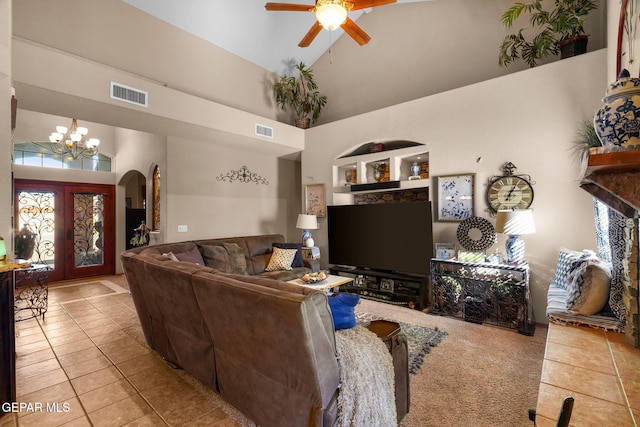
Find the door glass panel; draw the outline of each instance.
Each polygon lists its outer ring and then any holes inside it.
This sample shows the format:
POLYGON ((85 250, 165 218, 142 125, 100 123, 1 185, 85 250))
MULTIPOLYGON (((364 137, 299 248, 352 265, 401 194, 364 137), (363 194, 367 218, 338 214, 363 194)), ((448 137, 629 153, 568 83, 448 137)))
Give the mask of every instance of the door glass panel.
POLYGON ((104 197, 102 194, 90 193, 73 193, 74 205, 74 225, 73 229, 74 249, 74 267, 94 266, 103 264, 103 243, 104 239, 103 230, 104 208, 104 197))
MULTIPOLYGON (((28 231, 35 234, 33 251, 31 256, 25 255, 31 263, 46 264, 53 268, 55 264, 55 249, 54 245, 55 237, 54 233, 55 231, 55 193, 43 191, 20 191, 18 194, 18 235, 26 227, 28 231)), ((16 250, 20 249, 24 246, 30 246, 30 243, 22 241, 16 243, 16 250)), ((27 249, 27 253, 32 252, 27 249)))

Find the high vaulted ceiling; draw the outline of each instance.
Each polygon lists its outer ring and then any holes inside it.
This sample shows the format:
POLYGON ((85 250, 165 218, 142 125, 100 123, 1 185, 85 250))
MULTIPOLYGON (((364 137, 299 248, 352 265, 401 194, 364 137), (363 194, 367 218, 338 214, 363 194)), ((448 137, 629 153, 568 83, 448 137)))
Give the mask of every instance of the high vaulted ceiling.
MULTIPOLYGON (((266 0, 124 0, 123 1, 171 24, 206 40, 270 71, 280 74, 286 71, 291 59, 311 65, 328 49, 335 40, 344 34, 341 29, 331 32, 323 30, 309 47, 300 49, 297 45, 315 21, 315 14, 306 12, 267 12, 264 7, 266 0)), ((426 1, 430 0, 397 0, 398 3, 349 13, 349 17, 355 21, 364 13, 384 13, 385 8, 394 7, 398 4, 426 1)), ((284 0, 281 2, 313 5, 315 0, 284 0)), ((374 39, 376 34, 369 34, 374 39)))

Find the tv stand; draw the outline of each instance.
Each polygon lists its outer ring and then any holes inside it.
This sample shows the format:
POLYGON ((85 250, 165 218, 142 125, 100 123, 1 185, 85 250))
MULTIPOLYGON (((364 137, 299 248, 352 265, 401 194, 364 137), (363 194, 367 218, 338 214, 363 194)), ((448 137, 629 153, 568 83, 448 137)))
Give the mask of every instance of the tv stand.
POLYGON ((370 269, 345 266, 331 266, 329 270, 330 274, 353 278, 352 282, 345 286, 341 286, 342 291, 358 294, 365 298, 420 310, 424 310, 431 307, 431 297, 429 276, 396 272, 379 271, 370 269))

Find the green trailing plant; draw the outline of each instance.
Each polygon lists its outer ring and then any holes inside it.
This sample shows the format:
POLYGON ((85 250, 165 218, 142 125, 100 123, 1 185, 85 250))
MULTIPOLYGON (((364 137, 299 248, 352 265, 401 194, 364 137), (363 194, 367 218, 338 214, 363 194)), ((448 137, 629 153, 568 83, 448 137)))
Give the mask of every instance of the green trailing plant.
POLYGON ((536 66, 538 61, 551 55, 555 55, 559 53, 561 45, 580 36, 585 36, 584 25, 584 17, 597 8, 598 0, 554 0, 554 8, 550 10, 543 9, 543 0, 532 0, 526 3, 518 2, 502 14, 501 20, 506 29, 511 29, 520 16, 524 13, 528 13, 531 29, 540 31, 529 41, 523 33, 527 31, 523 28, 514 33, 507 35, 500 47, 499 60, 500 66, 507 66, 520 58, 531 67, 536 66))
POLYGON ((318 86, 314 78, 312 70, 307 67, 304 62, 300 62, 295 68, 300 75, 294 76, 283 75, 273 86, 273 91, 277 105, 284 110, 290 108, 294 113, 297 119, 302 119, 309 118, 312 124, 316 122, 327 102, 327 97, 318 91, 318 86))

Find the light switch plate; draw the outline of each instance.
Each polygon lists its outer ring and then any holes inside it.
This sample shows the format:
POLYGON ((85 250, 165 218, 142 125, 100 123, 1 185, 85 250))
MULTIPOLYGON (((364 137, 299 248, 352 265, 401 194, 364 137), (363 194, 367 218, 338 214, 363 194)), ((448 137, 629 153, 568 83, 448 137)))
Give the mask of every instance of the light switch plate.
POLYGON ((178 225, 178 232, 187 232, 188 230, 188 226, 186 225, 178 225))

